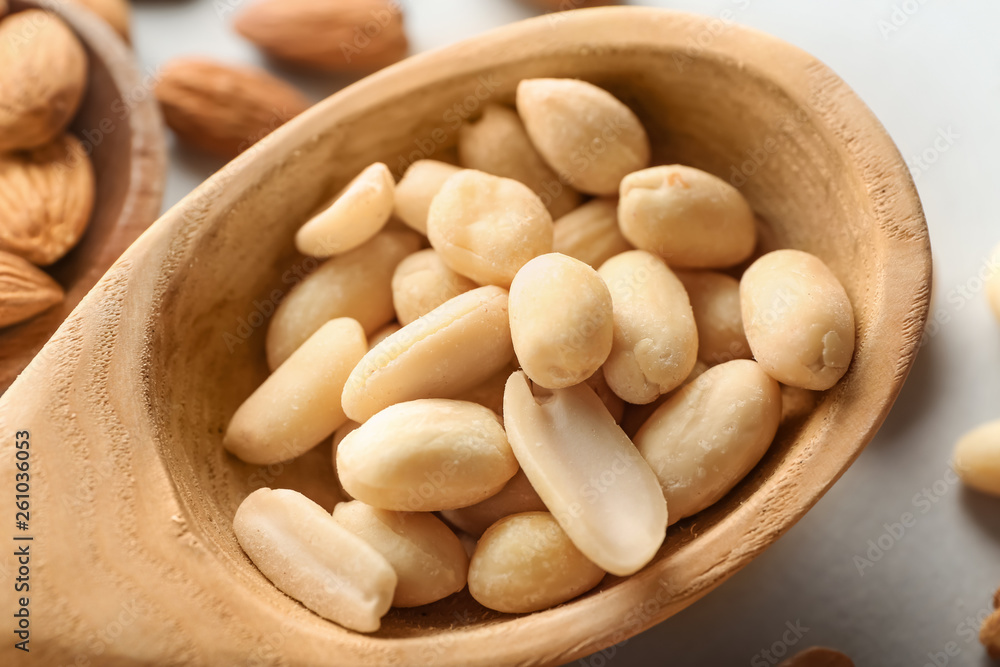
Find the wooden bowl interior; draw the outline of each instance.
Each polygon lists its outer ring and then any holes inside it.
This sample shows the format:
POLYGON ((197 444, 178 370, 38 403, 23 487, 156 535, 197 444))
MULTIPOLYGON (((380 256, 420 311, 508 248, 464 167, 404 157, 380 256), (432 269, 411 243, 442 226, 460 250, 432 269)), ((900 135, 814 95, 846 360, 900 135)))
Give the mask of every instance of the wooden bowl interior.
MULTIPOLYGON (((96 177, 96 193, 93 213, 86 231, 78 244, 56 263, 45 269, 65 290, 66 296, 62 303, 21 324, 0 329, 0 394, 5 391, 52 334, 119 256, 156 218, 159 212, 165 175, 165 145, 157 108, 151 99, 150 90, 145 91, 131 53, 117 35, 100 20, 77 7, 60 5, 56 11, 78 35, 88 54, 88 85, 78 113, 68 129, 88 148, 96 177)), ((41 3, 13 0, 9 3, 13 12, 39 7, 41 3)))

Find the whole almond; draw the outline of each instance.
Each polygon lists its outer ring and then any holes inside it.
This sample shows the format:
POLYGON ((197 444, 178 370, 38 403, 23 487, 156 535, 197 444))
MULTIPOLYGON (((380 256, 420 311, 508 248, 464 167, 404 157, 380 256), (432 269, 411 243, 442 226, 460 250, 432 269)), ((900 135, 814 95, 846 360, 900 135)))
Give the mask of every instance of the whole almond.
POLYGON ((128 0, 72 0, 86 7, 105 21, 127 42, 130 40, 130 22, 131 8, 128 0))
POLYGON ((0 249, 20 256, 37 265, 45 266, 57 261, 77 243, 87 227, 94 204, 95 188, 93 168, 81 143, 71 135, 65 134, 51 143, 36 149, 0 155, 0 249))
POLYGON ((10 15, 0 25, 0 148, 0 152, 34 148, 52 141, 64 130, 78 109, 87 83, 87 57, 82 45, 70 29, 56 16, 46 11, 31 9, 10 15))
POLYGON ((257 68, 229 66, 213 62, 193 59, 178 59, 165 64, 154 93, 161 106, 167 125, 184 141, 197 148, 228 158, 234 157, 307 108, 309 103, 302 94, 290 85, 257 68))
POLYGON ((237 31, 273 57, 293 63, 329 71, 373 71, 405 58, 408 48, 401 8, 397 0, 261 0, 240 14, 234 23, 237 31))
POLYGON ((63 290, 52 278, 29 262, 8 252, 0 251, 0 327, 5 327, 31 318, 63 300, 64 296, 63 290))

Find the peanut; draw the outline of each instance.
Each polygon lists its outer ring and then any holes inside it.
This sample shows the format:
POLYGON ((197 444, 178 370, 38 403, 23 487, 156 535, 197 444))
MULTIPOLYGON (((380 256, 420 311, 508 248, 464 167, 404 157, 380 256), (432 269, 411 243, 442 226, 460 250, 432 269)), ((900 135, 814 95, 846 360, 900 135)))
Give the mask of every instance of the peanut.
POLYGON ((519 468, 498 416, 485 407, 469 402, 444 399, 420 399, 390 406, 347 435, 336 448, 337 471, 344 489, 353 497, 377 508, 404 511, 433 511, 463 507, 479 502, 499 492, 519 468))
POLYGON ((781 415, 781 395, 778 383, 766 374, 757 363, 749 360, 735 360, 710 368, 694 382, 683 387, 660 406, 639 430, 634 439, 636 447, 658 476, 669 509, 671 523, 701 511, 721 499, 754 467, 767 450, 777 430, 781 415))
MULTIPOLYGON (((1000 268, 994 268, 990 274, 986 281, 986 293, 988 301, 997 320, 1000 321, 1000 268)), ((993 267, 1000 265, 1000 246, 997 246, 993 251, 991 257, 993 267)))
POLYGON ((412 607, 432 603, 462 589, 466 585, 469 559, 458 537, 439 519, 430 513, 404 513, 378 509, 357 501, 337 504, 333 512, 334 521, 372 546, 383 555, 395 571, 398 581, 392 603, 396 607, 412 607))
POLYGON ((694 168, 680 165, 654 167, 630 174, 620 183, 619 220, 623 235, 635 246, 662 256, 672 267, 715 268, 732 266, 746 259, 753 251, 756 240, 756 229, 752 210, 738 190, 718 177, 694 168))
POLYGON ((266 465, 292 459, 314 447, 348 420, 339 402, 349 374, 368 349, 363 329, 357 321, 349 318, 338 318, 325 324, 288 358, 237 410, 229 424, 223 442, 225 448, 249 464, 266 465))
POLYGON ((403 325, 409 324, 454 297, 476 288, 477 284, 468 278, 454 272, 443 263, 434 249, 426 249, 417 252, 404 259, 397 267, 392 279, 393 301, 398 321, 403 325))
POLYGON ((547 511, 546 506, 533 488, 523 470, 519 470, 498 493, 478 503, 462 508, 443 511, 439 514, 449 522, 463 531, 477 537, 481 536, 489 527, 501 519, 509 515, 532 511, 547 511))
POLYGON ((479 541, 471 560, 469 572, 469 592, 483 606, 506 613, 525 613, 548 608, 574 598, 599 584, 605 573, 578 550, 551 514, 544 512, 529 512, 506 517, 490 527, 479 541))
POLYGON ((355 421, 364 422, 380 410, 396 403, 421 398, 451 398, 471 389, 508 364, 513 357, 507 305, 507 291, 488 285, 459 295, 391 335, 367 353, 351 374, 345 387, 342 402, 346 414, 355 421))
POLYGON ((560 182, 558 175, 549 167, 534 148, 517 113, 508 107, 489 103, 483 110, 482 116, 476 121, 463 124, 459 131, 458 149, 461 165, 466 168, 478 170, 493 175, 516 180, 526 185, 542 199, 554 219, 576 208, 580 201, 579 193, 560 182))
POLYGON ((427 230, 431 245, 437 250, 443 262, 453 270, 481 284, 494 284, 508 289, 515 274, 527 261, 552 250, 552 219, 541 200, 525 185, 515 180, 493 176, 474 170, 463 170, 448 179, 434 198, 428 215, 427 230))
POLYGON ((555 221, 554 226, 553 249, 557 252, 576 258, 596 268, 615 255, 632 249, 631 245, 621 233, 617 218, 618 200, 607 198, 597 198, 568 213, 555 221))
POLYGON ((296 248, 303 254, 324 258, 343 253, 358 247, 371 239, 384 227, 392 214, 394 203, 394 180, 387 166, 382 163, 375 163, 366 168, 357 176, 325 207, 299 229, 295 237, 296 248))
POLYGON ((742 317, 748 342, 756 360, 769 375, 782 383, 811 390, 826 390, 833 386, 846 372, 853 356, 855 341, 855 325, 853 309, 846 292, 832 271, 817 257, 798 250, 779 250, 764 255, 748 268, 741 280, 740 289, 742 317))
POLYGON ((675 274, 685 287, 690 300, 698 333, 698 358, 710 366, 736 359, 749 359, 751 354, 743 328, 740 302, 739 281, 727 275, 712 271, 679 271, 675 274))
POLYGON ((357 320, 368 334, 373 333, 393 319, 394 315, 392 300, 391 279, 396 266, 404 257, 416 251, 420 244, 419 237, 411 232, 384 231, 354 250, 326 261, 319 268, 296 285, 275 311, 267 332, 267 358, 270 369, 274 370, 327 321, 341 317, 350 317, 357 320))
POLYGON ((953 468, 965 484, 979 491, 994 495, 1000 495, 1000 419, 980 426, 965 434, 957 443, 953 459, 953 468))
POLYGON ((530 260, 518 271, 511 286, 509 302, 511 335, 516 356, 528 377, 541 386, 554 389, 569 387, 584 381, 600 368, 611 351, 614 326, 611 295, 606 284, 593 268, 578 260, 556 253, 549 253, 530 260))
POLYGON ((390 607, 398 579, 391 565, 377 550, 339 525, 323 508, 297 492, 283 489, 262 488, 249 495, 240 505, 233 521, 233 527, 240 545, 257 568, 279 589, 321 616, 358 632, 373 632, 379 629, 381 618, 390 607))
POLYGON ((395 215, 408 226, 424 235, 427 235, 427 219, 432 200, 451 176, 462 170, 458 167, 444 162, 426 159, 412 162, 395 188, 395 215))
POLYGON ((582 192, 595 195, 615 195, 624 176, 648 166, 651 152, 648 136, 636 115, 624 104, 608 92, 590 83, 572 79, 534 79, 521 81, 517 88, 516 105, 529 136, 538 151, 563 180, 582 192))
POLYGON ((622 576, 634 573, 651 560, 664 539, 667 522, 667 506, 655 475, 590 387, 584 384, 564 389, 549 390, 531 386, 524 372, 516 372, 508 380, 504 401, 505 423, 510 444, 519 463, 536 491, 575 545, 586 557, 606 571, 622 576))
POLYGON ((614 309, 614 334, 611 352, 603 368, 606 380, 613 391, 626 402, 637 404, 649 403, 681 384, 694 368, 698 350, 698 334, 691 305, 683 285, 661 259, 645 251, 637 250, 617 255, 603 264, 598 272, 609 286, 614 309))

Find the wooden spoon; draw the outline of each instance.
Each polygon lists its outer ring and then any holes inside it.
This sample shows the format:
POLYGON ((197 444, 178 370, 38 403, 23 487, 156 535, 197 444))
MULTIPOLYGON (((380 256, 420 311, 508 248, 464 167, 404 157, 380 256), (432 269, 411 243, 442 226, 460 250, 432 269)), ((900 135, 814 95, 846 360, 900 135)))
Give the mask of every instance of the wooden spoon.
POLYGON ((158 108, 151 94, 152 81, 140 73, 133 54, 114 31, 90 12, 68 2, 56 3, 21 0, 11 0, 10 7, 14 12, 32 8, 45 8, 55 12, 72 28, 86 49, 89 60, 89 84, 80 109, 69 129, 88 147, 93 147, 90 156, 95 170, 97 187, 94 211, 86 232, 77 246, 58 262, 46 269, 66 291, 63 303, 24 323, 0 329, 0 394, 5 391, 73 309, 120 255, 159 215, 166 172, 165 140, 158 108))
MULTIPOLYGON (((12 502, 15 431, 30 430, 32 522, 28 534, 34 535, 33 659, 56 662, 93 651, 89 638, 114 627, 117 637, 101 646, 104 661, 198 664, 484 665, 560 664, 623 640, 678 612, 725 581, 789 529, 841 475, 876 432, 905 380, 921 339, 929 302, 931 265, 927 231, 917 195, 901 156, 873 114, 831 70, 796 47, 740 26, 714 32, 710 18, 653 9, 608 8, 529 20, 393 66, 336 94, 254 146, 165 215, 122 256, 0 402, 0 499, 12 502), (375 635, 352 633, 313 614, 277 590, 242 553, 230 524, 239 502, 255 487, 294 487, 301 482, 289 465, 249 466, 222 452, 221 436, 236 407, 266 375, 264 340, 267 317, 307 263, 293 252, 293 233, 311 211, 368 164, 380 159, 399 172, 414 159, 434 156, 454 142, 457 127, 487 101, 509 101, 520 78, 581 77, 608 88, 634 108, 651 132, 655 163, 683 162, 737 181, 757 211, 770 222, 776 242, 820 255, 843 282, 856 310, 858 345, 852 368, 836 387, 822 395, 811 415, 783 427, 768 455, 734 491, 710 509, 673 527, 653 563, 627 579, 608 577, 597 590, 558 608, 519 617, 487 611, 462 592, 428 607, 391 611, 375 635)), ((0 609, 15 609, 12 586, 0 592, 0 609)), ((333 485, 332 470, 313 470, 333 485)))

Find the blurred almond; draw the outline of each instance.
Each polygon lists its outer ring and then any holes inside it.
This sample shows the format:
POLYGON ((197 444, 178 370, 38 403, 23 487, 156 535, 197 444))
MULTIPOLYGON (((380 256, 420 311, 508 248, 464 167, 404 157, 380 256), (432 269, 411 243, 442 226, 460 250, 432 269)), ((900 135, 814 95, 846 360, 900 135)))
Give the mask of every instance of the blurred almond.
POLYGON ((0 24, 0 152, 39 147, 55 139, 66 127, 78 109, 87 83, 87 59, 84 49, 72 31, 56 16, 46 11, 32 9, 9 15, 0 24))
POLYGON ((401 60, 408 52, 408 42, 404 28, 402 10, 397 0, 261 0, 240 14, 235 20, 235 30, 272 56, 292 63, 329 71, 367 72, 375 70, 401 60))
POLYGON ((128 0, 71 0, 86 7, 100 17, 114 29, 126 42, 130 42, 130 22, 131 8, 128 0))
POLYGON ((80 142, 74 136, 66 134, 50 144, 33 150, 0 155, 0 249, 20 256, 38 265, 44 266, 57 261, 77 243, 87 227, 94 204, 95 184, 92 165, 80 142))
POLYGON ((0 18, 4 17, 8 13, 9 9, 7 2, 7 0, 0 0, 0 18))
POLYGON ((305 97, 290 85, 259 69, 248 67, 234 67, 202 60, 183 59, 170 62, 163 69, 155 91, 167 124, 181 139, 195 147, 226 158, 234 157, 307 108, 310 104, 305 97))
MULTIPOLYGON (((985 646, 990 657, 996 660, 1000 660, 1000 609, 998 609, 984 621, 980 631, 980 642, 985 646)), ((1000 608, 1000 589, 996 591, 993 601, 995 608, 1000 608)))
POLYGON ((63 300, 64 296, 63 290, 52 278, 29 262, 13 254, 0 251, 0 327, 5 327, 31 318, 63 300))
POLYGON ((811 647, 784 661, 777 667, 854 667, 853 661, 846 655, 838 651, 823 647, 811 647))

